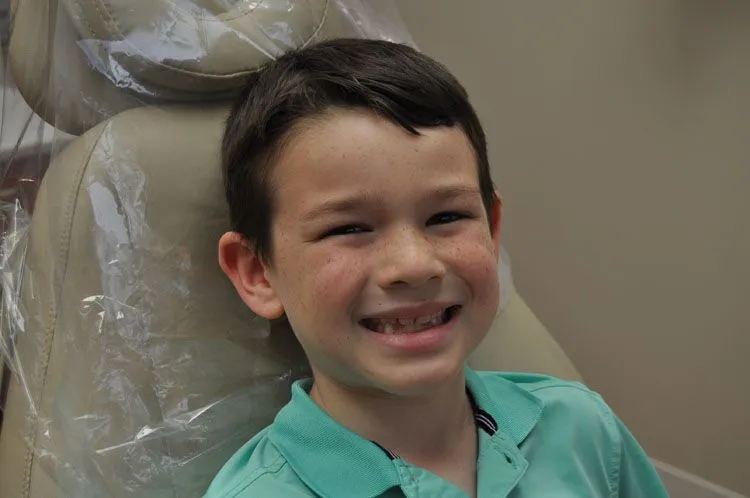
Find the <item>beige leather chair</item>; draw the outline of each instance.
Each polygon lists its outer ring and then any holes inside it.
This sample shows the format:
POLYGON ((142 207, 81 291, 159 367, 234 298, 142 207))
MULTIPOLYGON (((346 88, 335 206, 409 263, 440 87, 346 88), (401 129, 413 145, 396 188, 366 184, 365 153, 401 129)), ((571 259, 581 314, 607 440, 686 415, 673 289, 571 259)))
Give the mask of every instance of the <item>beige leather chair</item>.
MULTIPOLYGON (((110 497, 199 497, 213 475, 234 450, 268 422, 287 399, 290 382, 307 372, 303 356, 290 331, 282 323, 269 326, 256 319, 241 303, 216 263, 216 241, 227 226, 218 162, 218 145, 226 112, 225 103, 207 104, 184 98, 181 105, 168 104, 175 94, 211 84, 199 78, 179 82, 184 67, 157 72, 142 61, 120 60, 118 68, 130 62, 128 82, 146 81, 151 88, 179 88, 160 100, 151 92, 149 99, 118 87, 98 73, 69 75, 59 80, 51 72, 81 71, 81 64, 63 64, 46 50, 65 39, 69 51, 87 46, 80 29, 96 2, 68 0, 57 6, 44 0, 30 0, 16 7, 10 58, 21 91, 45 118, 69 131, 88 129, 55 157, 40 187, 19 279, 3 291, 18 293, 15 353, 8 360, 13 370, 0 437, 0 498, 110 497), (52 45, 34 28, 40 19, 55 31, 52 45), (49 93, 73 78, 79 86, 49 93), (67 100, 80 95, 92 96, 85 102, 67 100)), ((488 336, 471 361, 476 368, 543 372, 574 380, 579 375, 559 347, 512 288, 506 276, 506 303, 488 336)), ((231 44, 210 56, 215 74, 237 73, 237 60, 218 56, 236 48, 231 44)), ((309 38, 351 33, 341 17, 333 30, 308 29, 309 38)), ((291 11, 274 22, 308 25, 310 11, 291 11)), ((318 3, 330 20, 340 14, 332 1, 318 3)), ((109 14, 123 16, 129 24, 145 21, 126 10, 109 14)), ((194 2, 215 10, 218 2, 194 2)), ((164 12, 144 10, 151 18, 164 12)), ((130 2, 145 10, 147 2, 130 2)), ((60 51, 59 57, 81 57, 60 51)), ((272 22, 258 16, 253 22, 272 22)))

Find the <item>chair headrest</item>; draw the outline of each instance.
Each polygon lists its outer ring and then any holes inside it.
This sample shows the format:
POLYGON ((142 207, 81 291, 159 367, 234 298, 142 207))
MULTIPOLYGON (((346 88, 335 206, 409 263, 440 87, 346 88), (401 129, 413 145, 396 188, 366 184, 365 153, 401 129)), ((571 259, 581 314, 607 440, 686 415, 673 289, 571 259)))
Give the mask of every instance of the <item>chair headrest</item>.
POLYGON ((349 7, 350 0, 242 0, 111 0, 104 2, 93 0, 17 0, 13 5, 13 22, 9 53, 10 66, 19 89, 32 108, 51 124, 68 133, 79 134, 101 121, 129 108, 150 104, 169 103, 203 103, 228 99, 241 84, 245 76, 264 62, 290 49, 333 37, 386 37, 408 42, 408 35, 400 23, 394 9, 367 7, 380 12, 385 21, 373 22, 373 13, 349 7))

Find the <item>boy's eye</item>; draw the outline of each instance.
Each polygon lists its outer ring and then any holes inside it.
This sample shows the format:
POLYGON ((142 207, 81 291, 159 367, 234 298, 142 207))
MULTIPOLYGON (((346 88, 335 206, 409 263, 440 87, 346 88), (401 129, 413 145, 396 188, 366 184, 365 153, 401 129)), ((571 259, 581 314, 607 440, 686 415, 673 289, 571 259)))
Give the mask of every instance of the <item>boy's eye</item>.
POLYGON ((463 219, 469 218, 471 216, 467 213, 455 212, 442 212, 437 214, 436 214, 429 218, 427 225, 444 224, 451 223, 463 219))
POLYGON ((367 232, 369 230, 365 227, 360 225, 349 224, 351 225, 344 225, 333 228, 324 232, 321 238, 325 238, 333 236, 351 235, 356 234, 367 232))

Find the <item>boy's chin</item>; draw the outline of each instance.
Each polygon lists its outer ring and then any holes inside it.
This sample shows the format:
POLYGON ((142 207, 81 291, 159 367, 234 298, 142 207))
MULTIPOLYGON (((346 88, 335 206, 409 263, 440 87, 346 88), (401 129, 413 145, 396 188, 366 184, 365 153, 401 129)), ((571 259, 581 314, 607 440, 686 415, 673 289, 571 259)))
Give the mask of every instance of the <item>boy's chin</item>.
POLYGON ((456 359, 452 360, 446 360, 439 362, 419 362, 391 367, 375 373, 373 381, 382 391, 393 396, 404 397, 410 397, 430 395, 452 385, 455 381, 459 380, 463 383, 464 368, 465 360, 456 359))
POLYGON ((311 360, 314 382, 322 382, 333 388, 342 388, 352 394, 406 398, 432 395, 444 390, 454 388, 456 382, 464 384, 464 368, 467 357, 454 350, 447 354, 418 359, 372 358, 364 363, 354 364, 340 364, 335 368, 322 368, 311 360))

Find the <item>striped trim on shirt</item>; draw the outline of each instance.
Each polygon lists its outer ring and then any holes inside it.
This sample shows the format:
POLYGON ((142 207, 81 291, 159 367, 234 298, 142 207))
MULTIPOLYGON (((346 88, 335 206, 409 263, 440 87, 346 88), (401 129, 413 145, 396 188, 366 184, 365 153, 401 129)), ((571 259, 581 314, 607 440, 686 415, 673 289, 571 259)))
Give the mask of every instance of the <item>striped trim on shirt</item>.
MULTIPOLYGON (((474 415, 476 425, 487 433, 488 435, 493 436, 498 430, 498 424, 492 415, 478 407, 472 395, 467 391, 469 399, 474 415)), ((374 441, 370 441, 380 448, 388 456, 390 460, 395 460, 398 456, 374 441)))

